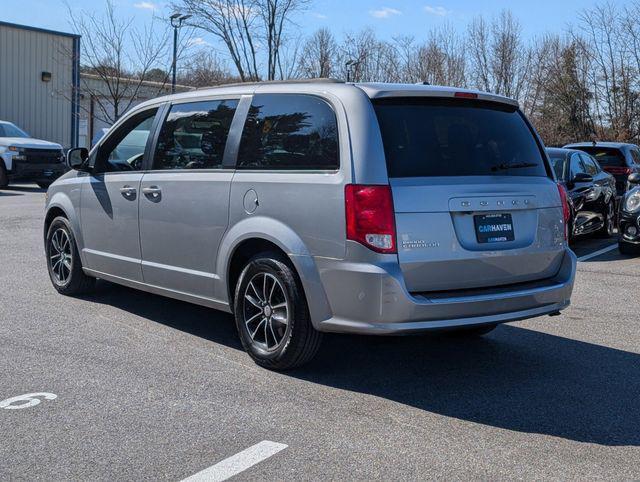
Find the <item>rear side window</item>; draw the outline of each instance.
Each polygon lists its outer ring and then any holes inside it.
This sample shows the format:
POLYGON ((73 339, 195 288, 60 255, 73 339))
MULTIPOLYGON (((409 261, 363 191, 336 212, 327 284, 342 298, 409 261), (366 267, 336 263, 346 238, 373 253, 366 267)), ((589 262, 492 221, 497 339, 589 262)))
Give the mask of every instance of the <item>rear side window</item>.
POLYGON ((334 170, 339 167, 337 123, 335 113, 327 102, 318 97, 307 95, 283 94, 256 94, 253 99, 243 131, 238 156, 237 169, 289 170, 334 170))
POLYGON ((157 170, 186 169, 214 169, 222 167, 223 157, 226 143, 238 100, 214 100, 173 105, 162 127, 158 139, 153 168, 157 170))
POLYGON ((549 154, 550 162, 555 175, 556 179, 560 180, 564 180, 564 172, 566 156, 564 155, 559 156, 557 155, 553 155, 549 154))
POLYGON ((401 99, 386 99, 374 102, 383 140, 389 177, 473 176, 496 175, 531 176, 548 176, 541 150, 530 128, 519 111, 514 107, 494 103, 470 100, 447 99, 405 98, 401 99))
POLYGON ((589 154, 596 159, 597 162, 603 167, 626 167, 627 165, 624 155, 618 148, 613 148, 593 146, 594 147, 588 146, 583 147, 581 146, 576 148, 589 154))

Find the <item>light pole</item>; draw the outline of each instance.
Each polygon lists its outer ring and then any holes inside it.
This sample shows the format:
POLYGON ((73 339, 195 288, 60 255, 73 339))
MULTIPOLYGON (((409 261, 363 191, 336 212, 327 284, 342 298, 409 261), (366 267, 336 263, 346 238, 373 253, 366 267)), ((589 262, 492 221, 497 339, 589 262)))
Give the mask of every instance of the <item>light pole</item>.
POLYGON ((353 67, 354 71, 358 67, 359 63, 360 62, 352 59, 349 59, 345 64, 347 78, 346 81, 349 82, 351 81, 351 71, 353 67))
POLYGON ((176 74, 178 34, 178 31, 181 27, 184 21, 191 17, 191 15, 184 15, 179 12, 174 12, 170 17, 171 26, 174 28, 173 45, 172 75, 172 85, 171 92, 175 94, 176 86, 176 74))

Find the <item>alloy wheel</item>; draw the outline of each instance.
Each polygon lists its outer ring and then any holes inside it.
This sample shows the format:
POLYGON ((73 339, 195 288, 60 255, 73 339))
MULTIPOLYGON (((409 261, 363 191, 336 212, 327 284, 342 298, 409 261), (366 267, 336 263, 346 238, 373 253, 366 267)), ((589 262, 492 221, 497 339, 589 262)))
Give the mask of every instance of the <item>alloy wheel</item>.
POLYGON ((607 233, 610 237, 614 234, 615 224, 615 218, 614 207, 613 202, 609 202, 607 206, 607 210, 606 225, 607 233))
POLYGON ((55 280, 58 284, 63 285, 67 283, 71 275, 73 259, 71 243, 69 235, 64 229, 60 228, 53 233, 50 241, 49 258, 49 263, 55 280))
POLYGON ((285 290, 282 284, 273 274, 261 272, 254 275, 247 285, 244 293, 243 308, 244 322, 248 333, 253 343, 263 350, 272 352, 279 348, 286 338, 289 327, 289 301, 285 290))

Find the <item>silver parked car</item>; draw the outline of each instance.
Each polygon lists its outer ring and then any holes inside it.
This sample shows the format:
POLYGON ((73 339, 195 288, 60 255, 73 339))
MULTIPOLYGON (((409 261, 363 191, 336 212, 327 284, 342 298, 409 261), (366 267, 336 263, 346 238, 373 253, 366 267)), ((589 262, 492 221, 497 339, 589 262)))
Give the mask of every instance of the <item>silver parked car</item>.
POLYGON ((242 344, 257 364, 274 369, 292 368, 310 360, 318 349, 322 332, 401 334, 446 328, 482 335, 500 323, 560 312, 570 304, 577 258, 567 246, 566 222, 569 215, 565 191, 554 182, 542 143, 513 100, 485 93, 422 85, 352 84, 333 81, 311 81, 233 85, 154 99, 133 109, 88 153, 85 148, 69 151, 68 162, 74 168, 49 188, 44 230, 48 269, 54 287, 62 294, 75 294, 92 288, 97 278, 234 313, 242 344))

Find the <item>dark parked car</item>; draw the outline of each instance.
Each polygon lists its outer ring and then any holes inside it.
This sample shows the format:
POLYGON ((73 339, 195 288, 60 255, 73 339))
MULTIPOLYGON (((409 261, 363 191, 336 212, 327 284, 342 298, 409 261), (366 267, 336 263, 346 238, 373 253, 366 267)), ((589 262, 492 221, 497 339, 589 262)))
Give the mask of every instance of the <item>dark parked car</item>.
POLYGON ((554 148, 548 148, 547 151, 557 182, 564 186, 568 194, 571 216, 568 226, 570 237, 594 233, 603 237, 611 237, 614 233, 616 222, 616 182, 613 176, 603 170, 593 158, 584 152, 578 150, 554 148))
POLYGON ((640 148, 634 144, 611 142, 586 142, 566 145, 565 148, 572 149, 577 149, 586 152, 595 158, 603 169, 613 175, 616 180, 617 195, 622 197, 627 189, 627 180, 629 175, 633 173, 640 173, 640 148))
POLYGON ((619 229, 620 233, 619 244, 620 253, 632 255, 640 255, 640 174, 632 174, 629 178, 630 189, 625 195, 621 203, 619 229))

